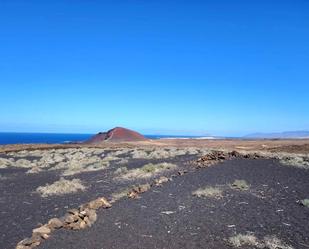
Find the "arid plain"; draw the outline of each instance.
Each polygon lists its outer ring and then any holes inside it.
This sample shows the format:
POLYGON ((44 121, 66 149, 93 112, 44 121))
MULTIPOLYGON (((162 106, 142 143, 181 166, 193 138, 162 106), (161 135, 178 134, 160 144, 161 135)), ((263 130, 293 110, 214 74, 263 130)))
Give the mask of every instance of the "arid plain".
POLYGON ((235 248, 255 248, 284 249, 309 248, 309 141, 305 139, 293 140, 214 140, 192 139, 162 139, 137 142, 118 143, 49 145, 45 144, 33 145, 9 145, 0 147, 0 187, 1 191, 0 204, 1 208, 0 219, 1 227, 0 248, 6 249, 17 248, 48 248, 52 249, 69 248, 235 248))

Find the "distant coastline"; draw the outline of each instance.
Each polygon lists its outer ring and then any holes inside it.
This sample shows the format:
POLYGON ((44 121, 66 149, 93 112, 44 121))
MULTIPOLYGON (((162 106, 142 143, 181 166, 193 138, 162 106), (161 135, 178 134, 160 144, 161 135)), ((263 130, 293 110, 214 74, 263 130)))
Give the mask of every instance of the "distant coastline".
MULTIPOLYGON (((13 144, 33 144, 44 143, 51 144, 56 143, 60 144, 71 143, 76 143, 84 141, 88 139, 95 134, 82 134, 60 133, 36 133, 14 132, 0 132, 0 145, 13 144)), ((206 136, 197 136, 175 135, 145 135, 146 138, 153 139, 215 139, 214 137, 206 136)))
POLYGON ((46 143, 48 144, 59 143, 63 144, 73 142, 81 142, 90 138, 93 134, 77 134, 55 133, 30 133, 8 132, 0 132, 0 145, 13 144, 31 144, 46 143))

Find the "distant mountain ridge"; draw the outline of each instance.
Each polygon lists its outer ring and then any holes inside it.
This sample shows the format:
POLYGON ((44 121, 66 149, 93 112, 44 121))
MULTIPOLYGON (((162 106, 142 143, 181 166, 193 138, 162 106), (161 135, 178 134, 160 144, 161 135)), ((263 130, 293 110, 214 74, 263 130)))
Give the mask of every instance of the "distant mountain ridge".
POLYGON ((255 133, 249 134, 243 137, 246 138, 280 138, 278 139, 287 138, 309 138, 309 131, 287 131, 283 132, 265 133, 255 133))

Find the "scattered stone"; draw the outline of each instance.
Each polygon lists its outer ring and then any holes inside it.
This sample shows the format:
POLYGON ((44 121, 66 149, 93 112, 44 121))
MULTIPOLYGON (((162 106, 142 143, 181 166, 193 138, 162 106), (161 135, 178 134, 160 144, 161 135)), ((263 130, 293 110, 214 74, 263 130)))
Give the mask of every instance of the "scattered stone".
POLYGON ((51 229, 45 225, 42 226, 38 228, 33 229, 33 233, 44 234, 49 234, 51 233, 51 229))
POLYGON ((88 212, 87 212, 90 223, 92 224, 96 221, 97 217, 97 215, 95 211, 90 209, 88 212))
POLYGON ((182 176, 183 175, 188 172, 185 170, 180 170, 182 171, 178 171, 178 175, 182 176))
POLYGON ((212 151, 212 152, 198 159, 197 161, 193 162, 193 163, 197 165, 197 168, 207 167, 212 165, 218 162, 221 162, 225 160, 233 159, 237 158, 252 159, 258 159, 262 158, 262 156, 256 153, 250 154, 242 154, 236 151, 227 152, 221 151, 212 151))
POLYGON ((83 220, 82 220, 79 225, 80 227, 80 229, 85 229, 87 226, 86 222, 83 220))
POLYGON ((100 197, 102 198, 99 198, 90 202, 83 206, 86 208, 94 209, 98 209, 102 207, 105 208, 110 208, 112 206, 104 197, 100 197))
POLYGON ((163 211, 160 213, 168 215, 175 213, 175 211, 163 211))
POLYGON ((16 249, 31 249, 31 247, 20 244, 19 243, 16 247, 16 249))
POLYGON ((42 234, 41 237, 46 240, 47 239, 49 238, 49 235, 47 234, 42 234))
POLYGON ((129 192, 128 195, 129 198, 135 199, 139 197, 138 193, 132 190, 132 191, 129 192))
POLYGON ((79 214, 79 210, 77 209, 72 209, 68 210, 69 215, 70 214, 77 215, 79 214))
POLYGON ((24 246, 28 247, 29 245, 29 249, 33 244, 38 244, 39 241, 40 243, 40 239, 39 239, 35 237, 33 238, 34 237, 28 238, 27 238, 18 243, 18 246, 19 244, 20 248, 24 248, 20 246, 24 246))
POLYGON ((150 184, 144 184, 142 185, 141 185, 137 188, 139 188, 139 193, 143 193, 147 191, 151 188, 150 184))
POLYGON ((154 183, 155 186, 162 186, 162 184, 168 182, 170 179, 164 176, 159 177, 161 178, 155 180, 154 183))
POLYGON ((74 222, 75 220, 74 215, 70 214, 67 213, 64 218, 65 223, 69 224, 74 222))
POLYGON ((60 219, 56 218, 53 218, 49 220, 48 225, 51 229, 58 229, 62 227, 63 227, 63 223, 60 219))
POLYGON ((151 188, 151 185, 149 184, 144 184, 137 186, 133 187, 131 191, 128 192, 128 197, 134 199, 138 198, 140 193, 143 193, 147 191, 151 188))

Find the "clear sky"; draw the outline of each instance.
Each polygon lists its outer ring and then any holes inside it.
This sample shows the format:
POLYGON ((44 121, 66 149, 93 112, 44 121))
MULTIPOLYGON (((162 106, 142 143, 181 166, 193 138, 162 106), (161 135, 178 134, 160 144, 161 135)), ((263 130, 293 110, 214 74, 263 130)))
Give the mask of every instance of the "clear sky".
POLYGON ((114 1, 62 1, 0 0, 0 131, 92 133, 118 126, 128 127, 147 134, 186 134, 243 135, 247 133, 292 130, 309 130, 309 0, 256 0, 170 1, 166 0, 114 1))

